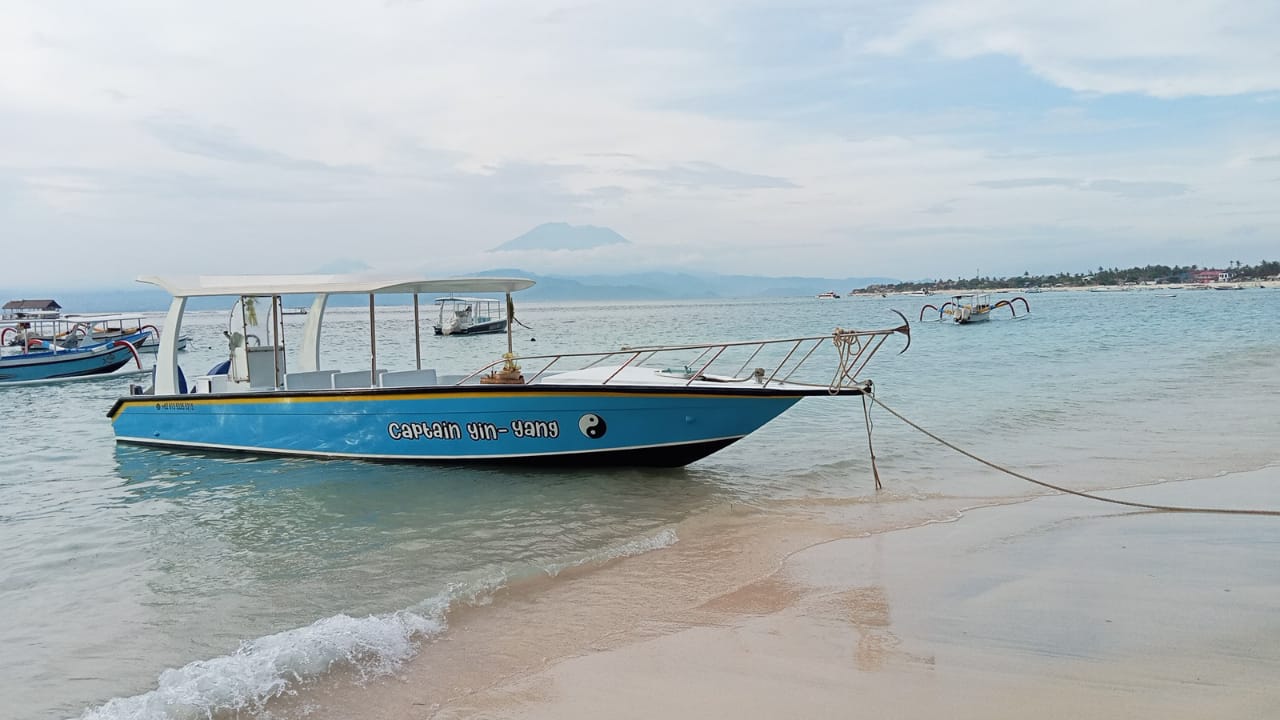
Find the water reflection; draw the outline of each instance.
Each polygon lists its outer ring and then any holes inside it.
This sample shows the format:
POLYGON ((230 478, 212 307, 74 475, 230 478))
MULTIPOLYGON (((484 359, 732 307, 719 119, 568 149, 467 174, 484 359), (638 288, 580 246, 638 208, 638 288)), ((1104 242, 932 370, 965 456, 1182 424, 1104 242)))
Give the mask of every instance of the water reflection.
POLYGON ((147 527, 157 558, 171 568, 155 585, 161 592, 204 593, 246 574, 253 576, 252 591, 257 595, 289 594, 306 584, 334 610, 348 611, 355 605, 379 611, 394 610, 422 599, 461 574, 485 571, 506 575, 533 572, 671 524, 725 500, 726 490, 684 470, 642 469, 603 472, 538 470, 281 459, 252 459, 121 446, 116 453, 117 471, 123 480, 121 499, 147 527), (378 592, 350 586, 365 577, 377 577, 378 592))

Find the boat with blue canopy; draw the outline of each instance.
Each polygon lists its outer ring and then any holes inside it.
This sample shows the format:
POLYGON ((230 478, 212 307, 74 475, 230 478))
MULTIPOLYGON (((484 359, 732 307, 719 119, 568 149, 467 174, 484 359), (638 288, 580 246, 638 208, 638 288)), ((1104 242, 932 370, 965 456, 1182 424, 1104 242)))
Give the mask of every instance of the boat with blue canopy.
MULTIPOLYGON (((750 434, 804 398, 865 396, 873 384, 859 375, 886 340, 898 332, 910 340, 908 323, 882 330, 835 330, 829 334, 773 340, 633 346, 601 351, 522 356, 514 353, 509 323, 505 354, 458 373, 424 363, 419 296, 434 294, 491 293, 505 296, 507 317, 514 318, 512 294, 534 285, 532 279, 491 277, 438 279, 325 276, 141 277, 174 297, 163 326, 152 387, 135 386, 108 411, 119 443, 242 453, 428 462, 503 462, 577 465, 682 466, 717 451, 750 434), (206 373, 189 378, 179 365, 176 345, 189 299, 226 296, 233 304, 227 359, 206 373), (322 329, 329 300, 341 296, 367 296, 368 362, 355 367, 337 367, 322 354, 322 329), (412 301, 414 356, 391 359, 378 347, 379 297, 412 301), (286 344, 283 299, 300 295, 312 297, 302 330, 291 326, 286 344)), ((384 313, 384 324, 405 312, 384 313)))

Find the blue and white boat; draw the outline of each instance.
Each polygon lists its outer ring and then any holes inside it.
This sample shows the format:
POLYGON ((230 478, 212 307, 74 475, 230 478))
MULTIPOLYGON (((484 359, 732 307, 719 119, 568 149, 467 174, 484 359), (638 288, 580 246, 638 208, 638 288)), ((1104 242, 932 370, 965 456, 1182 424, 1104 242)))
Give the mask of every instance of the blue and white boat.
MULTIPOLYGON (((73 348, 37 336, 30 321, 20 321, 0 329, 0 385, 73 379, 114 373, 132 361, 141 369, 142 364, 136 347, 149 336, 145 330, 98 342, 85 342, 79 339, 73 348)), ((60 322, 55 320, 41 320, 45 324, 60 322)))
POLYGON ((511 294, 535 284, 522 278, 415 279, 354 276, 242 276, 181 279, 139 278, 167 290, 173 297, 161 336, 153 387, 119 399, 109 412, 117 442, 191 449, 319 457, 436 462, 501 462, 609 465, 683 466, 747 436, 805 397, 864 396, 872 383, 857 377, 877 350, 895 332, 909 336, 908 325, 873 331, 836 330, 828 335, 775 340, 625 348, 600 352, 516 356, 508 328, 506 354, 465 373, 451 375, 423 364, 418 295, 446 293, 502 293, 511 309, 511 294), (189 379, 178 365, 174 339, 180 337, 184 312, 191 297, 236 297, 228 336, 229 358, 207 373, 189 379), (356 368, 334 367, 321 357, 321 335, 327 302, 335 295, 368 296, 368 363, 356 368), (396 361, 380 354, 376 335, 377 297, 389 295, 412 296, 415 356, 396 361), (284 346, 283 298, 295 295, 313 296, 302 332, 290 329, 292 348, 284 346), (824 368, 814 358, 820 349, 829 357, 824 368))

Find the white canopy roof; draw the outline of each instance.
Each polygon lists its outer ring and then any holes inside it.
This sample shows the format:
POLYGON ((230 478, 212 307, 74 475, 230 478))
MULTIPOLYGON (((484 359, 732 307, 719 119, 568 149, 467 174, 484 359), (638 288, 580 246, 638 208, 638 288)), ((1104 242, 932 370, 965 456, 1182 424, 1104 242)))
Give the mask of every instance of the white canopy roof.
POLYGON ((255 296, 305 294, 381 294, 491 292, 503 293, 519 291, 535 285, 535 281, 523 278, 483 277, 428 279, 405 276, 340 275, 240 275, 232 276, 161 277, 153 276, 140 276, 137 281, 158 286, 176 297, 229 296, 255 296))

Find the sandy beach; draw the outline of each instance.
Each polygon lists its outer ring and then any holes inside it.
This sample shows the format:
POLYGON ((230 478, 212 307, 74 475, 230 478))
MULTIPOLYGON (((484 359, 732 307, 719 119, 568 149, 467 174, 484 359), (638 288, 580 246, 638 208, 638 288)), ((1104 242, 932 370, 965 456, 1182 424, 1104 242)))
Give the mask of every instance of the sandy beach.
MULTIPOLYGON (((502 594, 489 605, 454 616, 448 638, 431 645, 396 679, 336 684, 305 702, 278 703, 274 711, 311 717, 416 718, 556 718, 925 717, 977 718, 1264 717, 1280 708, 1280 617, 1273 611, 1280 592, 1280 518, 1139 512, 1068 496, 1043 496, 1031 500, 977 507, 957 513, 938 504, 933 523, 901 530, 889 516, 867 536, 846 537, 836 519, 858 516, 859 528, 876 520, 877 503, 804 518, 729 513, 690 541, 588 573, 502 594)), ((1187 505, 1280 508, 1280 467, 1110 492, 1125 499, 1187 505)))

